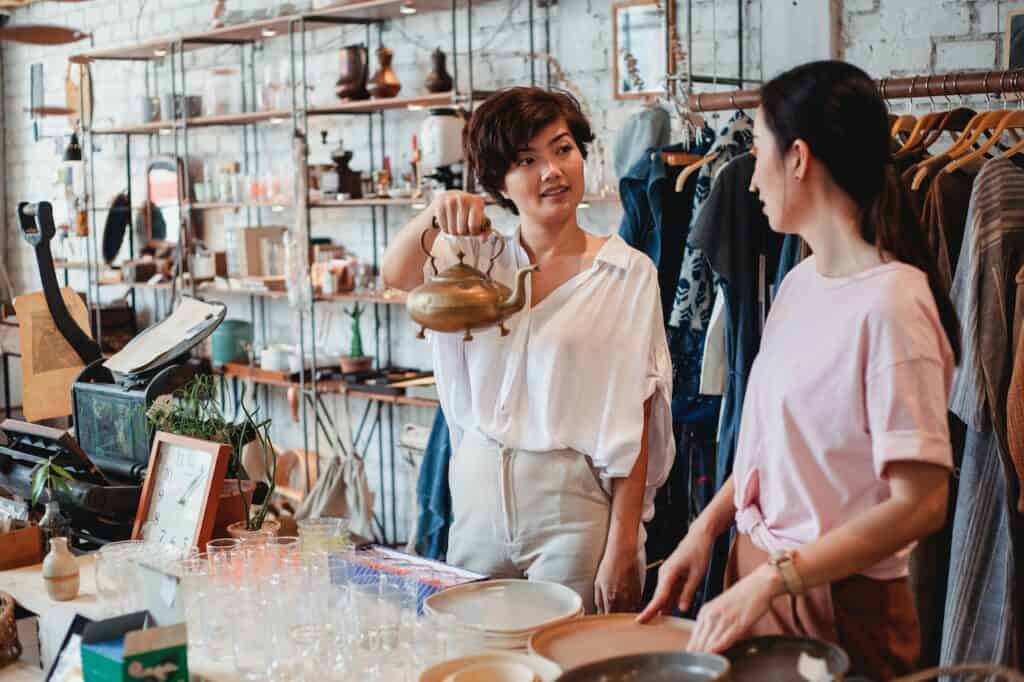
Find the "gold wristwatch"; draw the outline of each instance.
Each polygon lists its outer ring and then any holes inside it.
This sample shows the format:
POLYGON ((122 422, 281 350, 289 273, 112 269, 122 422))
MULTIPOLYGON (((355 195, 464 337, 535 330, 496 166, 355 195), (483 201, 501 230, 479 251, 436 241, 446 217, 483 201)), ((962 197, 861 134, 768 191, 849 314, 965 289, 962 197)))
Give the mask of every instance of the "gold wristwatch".
POLYGON ((783 581, 783 583, 788 593, 793 596, 801 596, 804 592, 804 585, 795 564, 796 553, 792 551, 778 551, 771 554, 770 563, 779 573, 783 581))

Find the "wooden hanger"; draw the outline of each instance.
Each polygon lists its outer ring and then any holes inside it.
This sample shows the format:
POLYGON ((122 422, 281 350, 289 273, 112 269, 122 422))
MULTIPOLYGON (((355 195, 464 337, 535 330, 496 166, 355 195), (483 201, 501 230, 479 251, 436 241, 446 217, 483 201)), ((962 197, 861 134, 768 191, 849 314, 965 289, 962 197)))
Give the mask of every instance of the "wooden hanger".
POLYGON ((960 135, 950 148, 943 153, 920 162, 917 166, 917 171, 910 186, 913 191, 917 191, 928 176, 930 171, 933 167, 940 166, 967 153, 985 131, 991 130, 1003 116, 1004 111, 987 111, 976 114, 967 124, 960 135))
POLYGON ((939 126, 948 114, 948 112, 932 112, 919 118, 913 128, 909 136, 903 143, 901 147, 894 155, 895 158, 900 158, 915 150, 928 132, 939 126))
POLYGON ((677 178, 675 186, 675 191, 680 193, 684 189, 686 182, 691 175, 701 168, 711 163, 720 156, 720 151, 713 151, 695 162, 688 165, 682 170, 677 178))
POLYGON ((691 164, 698 162, 704 158, 704 155, 687 152, 662 150, 662 161, 667 165, 671 167, 689 166, 691 164))
POLYGON ((976 114, 974 110, 963 107, 958 107, 950 111, 937 112, 933 115, 937 118, 930 118, 932 113, 919 120, 919 125, 904 146, 894 154, 894 158, 900 159, 926 151, 940 139, 943 134, 947 132, 951 133, 962 132, 976 114), (915 134, 920 136, 915 140, 915 134))
POLYGON ((912 132, 917 121, 913 115, 905 114, 897 117, 891 128, 891 137, 896 138, 899 134, 904 132, 908 133, 912 132))
POLYGON ((1011 129, 1024 129, 1024 111, 1017 110, 1003 113, 991 135, 979 148, 961 156, 944 166, 940 172, 945 173, 952 173, 966 165, 984 159, 991 148, 999 142, 1003 133, 1011 129))

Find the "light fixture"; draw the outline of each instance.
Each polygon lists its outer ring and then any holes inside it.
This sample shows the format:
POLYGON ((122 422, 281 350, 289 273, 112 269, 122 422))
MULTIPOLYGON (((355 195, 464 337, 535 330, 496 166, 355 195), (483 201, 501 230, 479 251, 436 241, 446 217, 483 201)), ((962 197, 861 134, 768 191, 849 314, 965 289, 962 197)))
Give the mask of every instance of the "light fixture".
POLYGON ((261 35, 266 38, 271 38, 277 36, 277 32, 275 29, 267 27, 269 28, 262 28, 261 35))
POLYGON ((158 48, 159 49, 155 49, 153 53, 155 57, 160 58, 164 57, 168 54, 166 49, 158 48))
POLYGON ((406 107, 410 111, 420 111, 424 109, 423 105, 413 104, 411 104, 406 107))
POLYGON ((269 118, 269 123, 273 125, 279 125, 284 123, 286 119, 281 117, 275 117, 277 116, 269 118))
POLYGON ((427 203, 423 202, 416 202, 411 205, 412 210, 422 210, 426 208, 427 208, 427 203))
POLYGON ((413 0, 405 0, 405 1, 400 9, 400 13, 404 15, 411 15, 416 13, 417 11, 413 0))
POLYGON ((589 203, 585 201, 581 201, 578 205, 579 210, 580 209, 586 209, 590 208, 590 204, 589 203))
POLYGON ((172 131, 170 127, 164 127, 166 128, 161 128, 159 131, 159 135, 164 136, 170 135, 172 131))

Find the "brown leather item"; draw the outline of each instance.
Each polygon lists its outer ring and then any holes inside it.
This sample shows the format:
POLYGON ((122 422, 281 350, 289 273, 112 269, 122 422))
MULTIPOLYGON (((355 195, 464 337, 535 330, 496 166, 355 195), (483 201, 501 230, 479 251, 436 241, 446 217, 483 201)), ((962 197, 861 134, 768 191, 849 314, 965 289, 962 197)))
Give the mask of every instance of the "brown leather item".
MULTIPOLYGON (((1014 367, 1007 399, 1007 438, 1009 455, 1017 475, 1020 492, 1017 503, 1018 512, 1024 513, 1024 323, 1018 333, 1014 367)), ((1021 289, 1024 284, 1024 267, 1018 273, 1016 277, 1019 298, 1021 289)))
MULTIPOLYGON (((835 643, 845 650, 851 661, 851 674, 864 675, 877 680, 887 680, 912 672, 920 651, 920 628, 908 580, 900 579, 887 581, 877 580, 857 575, 831 584, 808 589, 800 596, 783 595, 773 601, 769 610, 744 637, 775 635, 790 635, 810 637, 835 643)), ((730 551, 725 577, 725 584, 727 588, 770 560, 770 555, 756 547, 746 534, 737 534, 730 551)))

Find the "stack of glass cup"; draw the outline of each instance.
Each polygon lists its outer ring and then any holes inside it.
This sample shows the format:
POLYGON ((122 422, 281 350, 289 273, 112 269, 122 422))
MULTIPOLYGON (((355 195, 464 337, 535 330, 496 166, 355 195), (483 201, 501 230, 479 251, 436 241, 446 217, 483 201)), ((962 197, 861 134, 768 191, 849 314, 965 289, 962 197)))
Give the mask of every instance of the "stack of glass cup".
POLYGON ((275 682, 326 680, 337 682, 415 682, 424 669, 449 658, 481 652, 482 642, 472 641, 456 627, 451 616, 421 618, 418 613, 419 582, 411 576, 368 571, 347 539, 347 526, 342 519, 312 519, 300 523, 300 537, 253 538, 210 541, 206 552, 177 561, 192 660, 233 661, 236 672, 247 680, 275 682))

